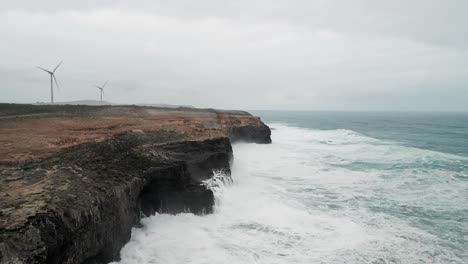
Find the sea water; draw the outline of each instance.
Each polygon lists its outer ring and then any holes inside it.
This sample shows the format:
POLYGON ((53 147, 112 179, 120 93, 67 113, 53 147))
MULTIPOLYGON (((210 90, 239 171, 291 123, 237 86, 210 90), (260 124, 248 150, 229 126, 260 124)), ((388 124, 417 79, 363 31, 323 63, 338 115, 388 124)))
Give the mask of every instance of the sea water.
POLYGON ((256 112, 272 129, 272 145, 235 144, 233 148, 235 158, 232 169, 232 181, 222 181, 223 175, 219 173, 207 185, 214 190, 216 199, 215 212, 209 215, 199 216, 187 213, 176 215, 159 214, 143 219, 141 228, 134 228, 130 242, 121 250, 121 263, 135 264, 154 263, 349 263, 468 263, 468 114, 364 113, 277 112, 256 112))

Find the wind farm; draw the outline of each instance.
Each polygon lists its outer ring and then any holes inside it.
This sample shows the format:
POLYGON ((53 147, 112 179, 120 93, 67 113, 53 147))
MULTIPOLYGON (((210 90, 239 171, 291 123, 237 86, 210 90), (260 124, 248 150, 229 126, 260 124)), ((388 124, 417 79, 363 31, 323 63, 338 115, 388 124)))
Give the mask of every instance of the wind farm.
MULTIPOLYGON (((60 91, 60 87, 59 85, 55 74, 59 67, 62 65, 63 61, 56 65, 56 66, 52 71, 42 67, 36 66, 39 69, 49 74, 50 78, 50 104, 57 104, 64 105, 62 104, 82 105, 80 104, 87 105, 101 105, 106 104, 106 105, 110 104, 110 103, 103 101, 104 89, 106 86, 109 80, 105 81, 102 85, 93 85, 100 90, 100 95, 99 100, 82 100, 63 102, 57 102, 54 98, 54 83, 58 90, 60 91)), ((36 104, 49 104, 47 103, 37 102, 36 104)))

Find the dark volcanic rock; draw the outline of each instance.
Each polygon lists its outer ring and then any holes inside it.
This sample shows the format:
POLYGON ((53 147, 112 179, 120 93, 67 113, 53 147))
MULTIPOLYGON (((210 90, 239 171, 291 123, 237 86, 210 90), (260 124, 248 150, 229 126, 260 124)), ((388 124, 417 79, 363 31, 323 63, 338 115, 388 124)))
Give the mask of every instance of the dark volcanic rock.
MULTIPOLYGON (((78 146, 36 163, 25 165, 31 167, 39 167, 47 172, 28 171, 24 168, 6 172, 12 176, 23 172, 27 178, 35 182, 48 181, 45 191, 32 198, 37 202, 44 201, 43 212, 26 217, 19 230, 9 229, 13 223, 3 223, 8 228, 0 230, 1 240, 2 263, 81 263, 87 259, 92 258, 108 262, 117 258, 121 247, 129 240, 131 228, 139 222, 141 214, 193 212, 197 214, 210 213, 214 202, 213 192, 200 183, 200 179, 208 179, 212 174, 211 168, 229 170, 229 161, 233 155, 228 138, 220 138, 201 141, 188 141, 160 144, 154 143, 165 135, 130 135, 121 136, 98 143, 78 146)), ((24 202, 17 201, 19 206, 24 206, 24 202)), ((7 210, 6 214, 14 213, 7 210)))
MULTIPOLYGON (((211 213, 214 205, 214 194, 202 182, 213 177, 213 170, 223 170, 228 176, 230 172, 229 166, 233 156, 229 137, 235 141, 240 140, 259 143, 271 143, 269 128, 252 116, 239 112, 231 112, 223 114, 215 113, 221 128, 201 130, 194 126, 189 131, 178 123, 174 132, 147 125, 148 121, 137 123, 138 119, 126 119, 134 122, 136 130, 124 129, 93 138, 83 143, 64 148, 58 148, 46 156, 27 160, 17 165, 7 166, 0 164, 0 263, 51 263, 55 264, 106 263, 119 258, 120 249, 129 240, 132 227, 137 226, 142 216, 157 213, 170 213, 191 212, 197 214, 211 213)), ((80 122, 80 135, 95 135, 97 130, 82 127, 80 122)), ((77 125, 60 130, 64 133, 75 133, 77 125)), ((166 124, 185 122, 167 118, 166 124)), ((119 109, 120 113, 127 111, 133 115, 135 110, 119 109)), ((100 117, 104 122, 111 122, 113 117, 107 119, 100 117)), ((41 141, 31 138, 37 147, 41 141)), ((136 108, 139 112, 152 110, 136 108)), ((66 124, 77 121, 65 119, 66 124)), ((29 108, 20 108, 30 114, 29 108)), ((102 108, 85 108, 89 111, 102 108)), ((12 121, 0 125, 9 126, 12 121)), ((73 111, 82 109, 74 107, 73 111)))
POLYGON ((262 123, 259 124, 243 126, 229 127, 227 133, 232 142, 236 142, 241 141, 251 143, 258 143, 267 144, 271 143, 271 131, 269 127, 262 123))

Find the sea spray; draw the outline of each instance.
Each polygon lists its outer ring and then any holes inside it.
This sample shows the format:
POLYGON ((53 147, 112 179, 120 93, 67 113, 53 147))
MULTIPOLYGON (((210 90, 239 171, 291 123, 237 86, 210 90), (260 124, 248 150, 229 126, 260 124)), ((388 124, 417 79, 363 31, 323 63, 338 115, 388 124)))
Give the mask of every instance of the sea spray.
POLYGON ((293 127, 286 125, 274 124, 272 145, 234 144, 235 161, 232 168, 232 180, 221 172, 216 172, 214 178, 206 183, 215 193, 215 212, 210 215, 198 216, 187 213, 176 215, 158 214, 142 220, 143 227, 133 229, 131 241, 121 250, 122 263, 466 263, 467 258, 468 214, 466 207, 468 203, 468 158, 460 156, 405 146, 393 141, 375 139, 348 129, 318 130, 293 127))

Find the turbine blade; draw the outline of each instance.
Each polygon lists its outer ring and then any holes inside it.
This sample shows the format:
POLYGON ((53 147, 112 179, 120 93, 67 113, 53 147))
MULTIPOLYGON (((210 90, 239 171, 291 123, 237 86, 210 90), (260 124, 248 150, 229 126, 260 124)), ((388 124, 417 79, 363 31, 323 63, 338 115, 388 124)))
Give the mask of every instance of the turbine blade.
POLYGON ((55 73, 55 72, 59 67, 62 63, 64 61, 62 61, 54 68, 53 73, 55 73))
POLYGON ((51 74, 51 72, 41 67, 35 66, 38 68, 50 74, 51 74))
POLYGON ((102 87, 103 89, 105 87, 108 82, 107 80, 102 87))
POLYGON ((53 80, 54 78, 55 84, 56 84, 59 91, 60 91, 60 87, 58 83, 54 74, 52 74, 53 80))

